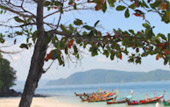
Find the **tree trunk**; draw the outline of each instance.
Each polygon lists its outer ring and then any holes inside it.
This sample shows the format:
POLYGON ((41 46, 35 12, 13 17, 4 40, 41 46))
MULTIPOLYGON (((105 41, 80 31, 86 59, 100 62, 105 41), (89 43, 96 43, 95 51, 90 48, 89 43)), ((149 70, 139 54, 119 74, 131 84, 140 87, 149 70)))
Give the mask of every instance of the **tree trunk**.
POLYGON ((32 58, 30 67, 29 72, 24 89, 24 91, 20 102, 19 107, 30 107, 35 90, 37 88, 39 79, 40 79, 43 72, 44 59, 45 57, 48 43, 46 42, 47 36, 45 33, 43 23, 43 8, 44 0, 38 0, 37 13, 37 28, 38 34, 37 36, 38 38, 34 48, 34 52, 32 58))

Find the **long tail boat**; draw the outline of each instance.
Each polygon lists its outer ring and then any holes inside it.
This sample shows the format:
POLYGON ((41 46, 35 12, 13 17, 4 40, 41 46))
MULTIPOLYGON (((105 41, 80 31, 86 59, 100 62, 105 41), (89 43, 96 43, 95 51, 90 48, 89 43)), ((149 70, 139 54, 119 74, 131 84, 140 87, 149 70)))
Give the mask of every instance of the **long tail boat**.
POLYGON ((112 98, 113 95, 115 95, 115 92, 111 93, 113 92, 109 92, 107 93, 103 91, 103 92, 94 93, 90 94, 82 95, 79 96, 82 102, 83 100, 83 102, 86 101, 90 102, 101 101, 105 101, 107 97, 108 98, 112 98), (96 101, 96 99, 97 99, 97 100, 96 101))
POLYGON ((164 97, 164 92, 163 95, 151 98, 150 98, 146 100, 147 99, 136 101, 138 100, 131 101, 126 103, 129 105, 133 105, 146 104, 155 103, 160 100, 160 99, 164 97))
POLYGON ((113 90, 107 93, 103 94, 99 94, 97 95, 93 94, 88 98, 88 102, 101 102, 106 101, 112 99, 116 99, 119 93, 119 91, 117 88, 116 92, 112 92, 113 90))
POLYGON ((166 101, 164 101, 164 106, 170 106, 170 100, 166 101))
POLYGON ((108 100, 105 102, 108 104, 116 104, 125 103, 129 101, 130 101, 131 97, 132 99, 133 91, 131 91, 131 94, 123 98, 121 98, 118 100, 114 99, 108 100))
POLYGON ((115 92, 107 92, 109 93, 94 95, 96 94, 91 94, 93 95, 88 98, 88 102, 101 102, 112 99, 116 99, 119 93, 115 92))

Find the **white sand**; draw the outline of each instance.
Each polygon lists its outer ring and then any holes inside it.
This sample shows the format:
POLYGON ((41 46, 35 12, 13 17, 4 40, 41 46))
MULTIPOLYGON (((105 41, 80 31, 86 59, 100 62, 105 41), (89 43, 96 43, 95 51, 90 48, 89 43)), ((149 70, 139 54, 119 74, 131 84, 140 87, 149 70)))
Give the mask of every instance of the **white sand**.
MULTIPOLYGON (((56 101, 58 100, 51 97, 50 97, 42 98, 44 97, 40 97, 38 98, 33 98, 33 101, 31 107, 80 107, 82 106, 67 103, 56 101)), ((18 107, 19 102, 20 100, 19 96, 18 98, 0 98, 0 107, 18 107)))

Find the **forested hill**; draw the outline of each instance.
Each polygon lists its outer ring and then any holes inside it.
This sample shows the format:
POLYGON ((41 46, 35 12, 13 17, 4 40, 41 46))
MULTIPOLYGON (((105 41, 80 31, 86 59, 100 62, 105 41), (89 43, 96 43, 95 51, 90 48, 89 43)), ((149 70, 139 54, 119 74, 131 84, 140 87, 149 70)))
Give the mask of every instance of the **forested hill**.
POLYGON ((97 69, 93 69, 95 70, 91 70, 84 72, 80 72, 73 74, 67 78, 65 79, 52 80, 47 83, 47 85, 63 85, 80 84, 90 84, 107 83, 114 83, 129 82, 133 82, 150 81, 163 81, 170 80, 170 71, 162 70, 160 69, 148 72, 129 72, 121 71, 111 70, 97 69))

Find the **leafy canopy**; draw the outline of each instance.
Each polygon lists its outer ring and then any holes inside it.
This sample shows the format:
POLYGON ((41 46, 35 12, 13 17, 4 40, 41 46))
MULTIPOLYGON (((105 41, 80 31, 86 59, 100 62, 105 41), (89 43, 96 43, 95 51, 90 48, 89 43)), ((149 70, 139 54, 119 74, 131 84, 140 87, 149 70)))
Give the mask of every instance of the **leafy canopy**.
POLYGON ((0 89, 4 90, 2 89, 8 89, 12 86, 16 84, 14 82, 16 78, 16 70, 15 72, 11 66, 10 68, 10 62, 7 60, 3 58, 2 57, 0 54, 0 89))
MULTIPOLYGON (((112 60, 116 58, 122 59, 123 55, 129 56, 128 62, 139 63, 140 65, 142 57, 151 55, 155 55, 157 60, 161 58, 164 60, 164 64, 170 64, 170 32, 166 35, 161 33, 155 34, 153 31, 154 27, 150 23, 145 17, 146 14, 155 13, 153 14, 161 16, 161 21, 166 24, 170 24, 170 2, 167 0, 105 0, 45 0, 44 7, 47 11, 47 13, 44 17, 44 25, 46 30, 45 32, 50 38, 43 42, 47 43, 51 43, 53 47, 50 51, 46 56, 45 61, 54 60, 58 60, 60 65, 65 65, 65 55, 69 56, 72 55, 78 59, 81 57, 79 47, 88 48, 92 56, 95 56, 99 54, 103 54, 104 55, 112 60), (132 14, 142 19, 139 20, 145 20, 145 23, 142 24, 144 29, 136 32, 132 29, 124 31, 120 29, 115 29, 111 32, 103 32, 99 30, 97 26, 100 21, 95 21, 93 27, 81 19, 76 19, 68 25, 61 23, 62 15, 66 12, 77 10, 86 10, 90 9, 92 10, 106 12, 108 8, 113 8, 117 11, 123 12, 125 18, 129 18, 132 14), (52 17, 57 14, 59 17, 57 23, 53 23, 45 19, 52 17), (135 50, 135 53, 129 52, 129 48, 135 50)), ((7 11, 15 14, 15 16, 11 19, 18 23, 15 25, 0 24, 7 28, 15 29, 13 33, 9 32, 3 33, 5 34, 0 33, 0 41, 1 43, 5 42, 4 37, 17 38, 15 37, 26 35, 26 43, 22 43, 19 47, 29 49, 32 44, 36 43, 37 39, 36 21, 36 16, 34 10, 30 11, 25 5, 31 1, 25 0, 20 1, 16 4, 13 0, 1 0, 0 9, 1 7, 1 14, 6 14, 7 11)), ((33 4, 37 4, 36 0, 32 0, 33 4)), ((14 39, 14 44, 16 43, 16 39, 14 39)))

